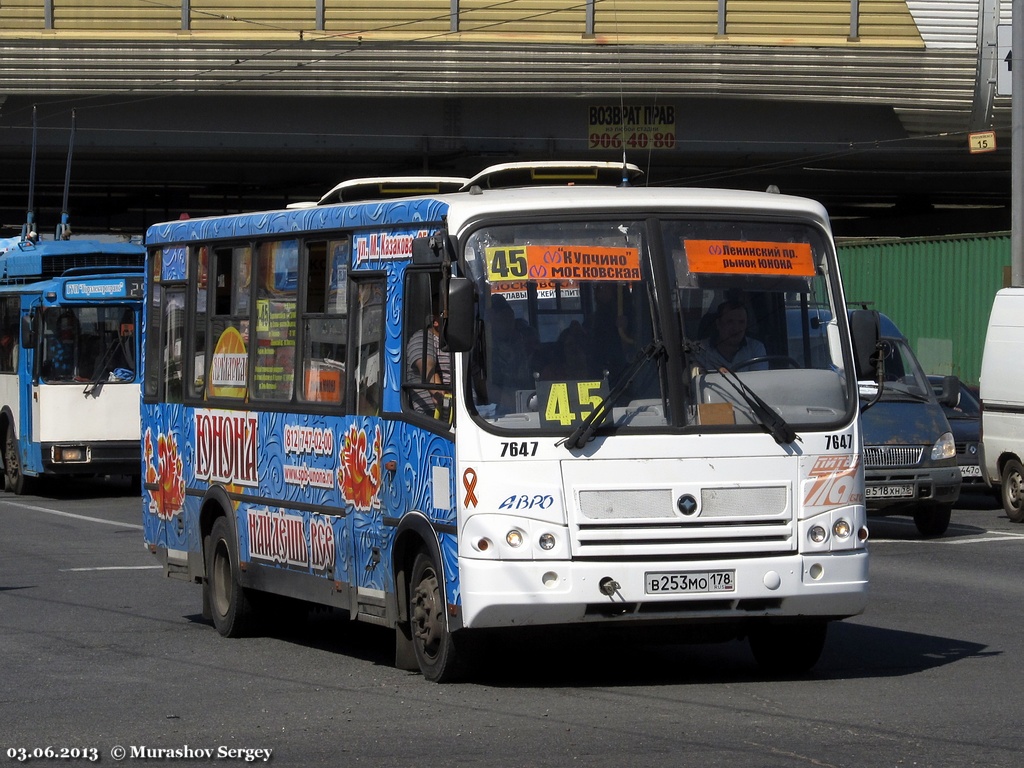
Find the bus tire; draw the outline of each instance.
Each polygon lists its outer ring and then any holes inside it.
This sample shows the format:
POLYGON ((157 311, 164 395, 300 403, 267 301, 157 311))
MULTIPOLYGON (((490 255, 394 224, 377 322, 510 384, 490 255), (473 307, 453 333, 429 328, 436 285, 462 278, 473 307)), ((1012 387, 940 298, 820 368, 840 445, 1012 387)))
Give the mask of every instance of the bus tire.
POLYGON ((18 440, 12 427, 7 429, 4 445, 4 467, 5 489, 19 495, 23 495, 29 492, 31 488, 31 480, 23 472, 18 447, 18 440))
POLYGON ((408 591, 409 604, 408 609, 413 648, 420 671, 427 680, 439 683, 451 682, 459 678, 462 672, 462 663, 446 621, 446 608, 440 571, 429 554, 421 550, 414 559, 408 591))
POLYGON ((824 648, 827 634, 827 620, 809 619, 804 621, 789 623, 760 622, 749 632, 748 641, 752 652, 761 670, 771 676, 796 676, 805 674, 811 670, 818 661, 824 648))
POLYGON ((1024 522, 1024 508, 1022 508, 1022 494, 1024 494, 1024 469, 1019 461, 1015 459, 1009 459, 1003 468, 1000 495, 1003 507, 1010 521, 1017 523, 1024 522))
POLYGON ((250 629, 252 610, 246 590, 239 584, 239 568, 236 543, 227 519, 221 515, 213 524, 206 552, 207 564, 206 573, 211 617, 218 632, 224 637, 240 637, 250 629))

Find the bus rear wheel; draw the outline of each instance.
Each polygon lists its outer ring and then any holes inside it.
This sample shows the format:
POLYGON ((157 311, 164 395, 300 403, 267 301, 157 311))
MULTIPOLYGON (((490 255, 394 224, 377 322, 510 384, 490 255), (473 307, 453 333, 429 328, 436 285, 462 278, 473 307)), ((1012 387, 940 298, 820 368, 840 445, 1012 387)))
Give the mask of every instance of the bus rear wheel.
POLYGON ((225 517, 219 517, 213 524, 206 549, 207 566, 206 572, 209 594, 209 605, 215 627, 222 636, 233 637, 243 636, 250 627, 252 610, 246 591, 239 583, 237 550, 231 527, 225 517))
POLYGON ((10 491, 19 496, 29 492, 31 484, 29 479, 23 472, 18 447, 18 440, 13 428, 9 428, 6 433, 4 445, 4 473, 6 490, 10 491))
POLYGON ((452 682, 460 677, 463 666, 447 624, 445 603, 440 572, 431 556, 424 552, 419 552, 414 560, 409 587, 409 608, 408 613, 411 626, 412 643, 419 668, 426 679, 439 683, 452 682))

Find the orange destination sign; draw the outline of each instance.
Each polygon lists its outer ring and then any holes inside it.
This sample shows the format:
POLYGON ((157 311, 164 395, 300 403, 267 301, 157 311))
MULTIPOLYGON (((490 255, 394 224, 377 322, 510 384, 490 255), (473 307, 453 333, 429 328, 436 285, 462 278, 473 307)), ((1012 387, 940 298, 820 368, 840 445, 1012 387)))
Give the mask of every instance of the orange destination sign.
POLYGON ((603 280, 626 281, 639 281, 641 277, 639 249, 626 247, 608 247, 585 245, 523 245, 519 246, 494 246, 486 249, 487 273, 489 282, 516 281, 594 281, 603 280))
POLYGON ((815 274, 812 250, 809 243, 712 240, 685 240, 684 245, 688 266, 691 273, 744 274, 811 277, 815 274))

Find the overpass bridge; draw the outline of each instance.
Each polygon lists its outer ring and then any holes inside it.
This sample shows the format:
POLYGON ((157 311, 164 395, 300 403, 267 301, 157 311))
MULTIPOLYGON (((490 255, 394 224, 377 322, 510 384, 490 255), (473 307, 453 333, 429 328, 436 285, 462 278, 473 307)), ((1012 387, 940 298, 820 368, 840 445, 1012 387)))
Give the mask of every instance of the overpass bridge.
POLYGON ((0 235, 24 221, 31 157, 33 104, 37 115, 36 219, 44 229, 59 220, 72 109, 77 123, 69 205, 75 228, 139 231, 156 220, 278 205, 319 196, 345 177, 419 173, 469 176, 490 163, 524 159, 627 159, 645 169, 649 184, 779 189, 819 199, 829 207, 839 235, 921 235, 1010 228, 1010 98, 996 93, 1001 57, 996 29, 1010 23, 1011 0, 389 0, 279 0, 272 5, 255 0, 3 0, 0 17, 0 235), (971 154, 968 134, 994 130, 997 150, 971 154))

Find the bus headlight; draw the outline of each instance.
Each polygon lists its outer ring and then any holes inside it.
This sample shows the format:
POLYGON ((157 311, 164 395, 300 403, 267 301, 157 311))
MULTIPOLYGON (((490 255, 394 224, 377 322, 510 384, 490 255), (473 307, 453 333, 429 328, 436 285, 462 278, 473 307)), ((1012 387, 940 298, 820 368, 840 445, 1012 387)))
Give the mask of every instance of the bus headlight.
POLYGON ((814 543, 820 544, 820 543, 824 542, 827 537, 827 531, 822 525, 814 525, 809 529, 808 534, 810 540, 814 543))
POLYGON ((488 513, 479 513, 471 516, 465 521, 460 532, 459 552, 462 557, 490 560, 569 560, 571 545, 568 529, 550 521, 539 521, 512 515, 488 513))
POLYGON ((845 519, 839 519, 833 524, 832 531, 835 536, 840 539, 846 539, 852 534, 852 528, 849 522, 845 519))

